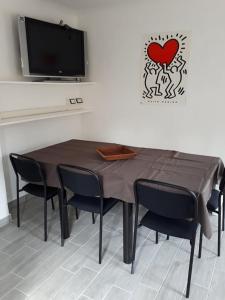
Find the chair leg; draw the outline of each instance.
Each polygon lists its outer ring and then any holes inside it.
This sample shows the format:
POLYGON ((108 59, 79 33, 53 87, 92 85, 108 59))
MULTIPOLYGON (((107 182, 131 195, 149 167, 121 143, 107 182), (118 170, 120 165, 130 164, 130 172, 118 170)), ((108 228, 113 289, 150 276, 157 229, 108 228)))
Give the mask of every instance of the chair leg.
POLYGON ((99 264, 101 264, 102 260, 102 237, 103 221, 103 216, 104 215, 100 214, 100 221, 99 236, 99 264))
POLYGON ((63 195, 62 197, 63 192, 61 195, 60 191, 58 196, 59 198, 59 210, 61 225, 61 247, 65 246, 64 245, 64 216, 63 201, 63 195))
POLYGON ((219 199, 219 203, 218 218, 218 248, 217 252, 218 256, 220 256, 221 242, 221 196, 219 199))
POLYGON ((44 241, 47 241, 47 201, 45 198, 44 203, 44 241))
POLYGON ((79 217, 79 213, 77 208, 75 210, 76 218, 78 221, 79 217))
POLYGON ((19 191, 17 187, 17 227, 20 227, 20 210, 19 195, 19 191))
POLYGON ((52 199, 51 197, 52 210, 55 210, 54 201, 53 197, 52 199))
POLYGON ((95 215, 96 214, 92 213, 92 224, 95 224, 95 215))
POLYGON ((64 241, 65 243, 64 236, 64 211, 62 208, 61 212, 60 216, 61 214, 61 247, 64 247, 64 241))
POLYGON ((158 232, 156 230, 156 239, 155 243, 158 244, 158 232))
POLYGON ((189 298, 190 292, 190 286, 191 282, 192 270, 193 264, 194 254, 195 244, 196 234, 193 239, 192 241, 191 239, 191 249, 190 260, 189 265, 188 278, 187 285, 186 294, 186 298, 189 298))
POLYGON ((169 240, 169 235, 167 235, 167 240, 169 240))
POLYGON ((224 231, 225 223, 224 225, 225 221, 225 200, 223 195, 223 202, 222 217, 222 231, 224 231))
POLYGON ((199 247, 198 258, 201 258, 202 250, 202 246, 203 234, 202 225, 200 231, 199 247))

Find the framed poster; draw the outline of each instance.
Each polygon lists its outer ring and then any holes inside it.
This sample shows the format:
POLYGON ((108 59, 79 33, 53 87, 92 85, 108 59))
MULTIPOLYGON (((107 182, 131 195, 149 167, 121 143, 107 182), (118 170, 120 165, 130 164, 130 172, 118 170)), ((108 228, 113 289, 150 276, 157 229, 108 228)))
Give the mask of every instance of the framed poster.
POLYGON ((143 48, 142 70, 141 79, 142 92, 141 97, 141 103, 160 104, 168 104, 172 105, 179 104, 184 104, 186 101, 186 96, 187 88, 186 86, 188 73, 189 49, 190 38, 187 32, 165 33, 153 34, 145 37, 143 48))

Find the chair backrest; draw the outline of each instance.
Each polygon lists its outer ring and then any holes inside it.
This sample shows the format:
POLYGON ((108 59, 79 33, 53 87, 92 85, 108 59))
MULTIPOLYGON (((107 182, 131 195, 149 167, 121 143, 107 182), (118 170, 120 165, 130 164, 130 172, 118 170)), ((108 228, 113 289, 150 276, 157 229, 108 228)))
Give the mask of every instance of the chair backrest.
POLYGON ((11 153, 10 155, 10 159, 14 170, 16 174, 16 176, 20 175, 21 179, 22 179, 28 182, 37 183, 45 183, 45 176, 44 172, 41 167, 40 163, 32 159, 19 154, 11 153))
POLYGON ((224 193, 225 191, 225 169, 224 169, 222 177, 220 183, 219 187, 220 191, 224 193))
POLYGON ((142 179, 137 179, 134 184, 135 197, 137 204, 141 204, 149 210, 154 213, 164 217, 175 219, 191 219, 197 222, 197 197, 194 192, 190 191, 186 188, 162 182, 152 180, 142 179))
POLYGON ((57 170, 61 187, 62 191, 66 188, 73 192, 73 193, 85 196, 94 197, 103 197, 103 193, 102 182, 101 178, 94 172, 88 169, 76 166, 67 165, 63 164, 61 164, 57 166, 57 170))

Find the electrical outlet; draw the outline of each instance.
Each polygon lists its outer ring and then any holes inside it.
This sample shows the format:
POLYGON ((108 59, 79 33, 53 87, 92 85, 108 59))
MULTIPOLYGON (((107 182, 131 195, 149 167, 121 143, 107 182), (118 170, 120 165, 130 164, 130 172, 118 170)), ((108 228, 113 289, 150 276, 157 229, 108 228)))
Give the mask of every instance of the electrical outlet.
POLYGON ((83 103, 83 99, 81 98, 76 98, 76 103, 79 104, 83 103))
POLYGON ((73 104, 71 105, 79 104, 83 104, 84 103, 83 98, 79 98, 71 97, 66 99, 66 104, 70 105, 73 104))
POLYGON ((77 102, 76 103, 76 98, 71 98, 73 97, 67 99, 67 104, 76 104, 77 102))

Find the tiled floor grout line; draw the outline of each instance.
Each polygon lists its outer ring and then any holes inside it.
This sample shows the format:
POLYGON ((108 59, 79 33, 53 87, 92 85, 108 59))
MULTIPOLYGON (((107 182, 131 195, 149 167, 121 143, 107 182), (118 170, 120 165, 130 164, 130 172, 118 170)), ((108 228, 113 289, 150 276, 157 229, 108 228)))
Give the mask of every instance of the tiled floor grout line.
POLYGON ((27 297, 30 297, 22 291, 17 287, 14 287, 10 292, 14 289, 16 289, 27 297))
MULTIPOLYGON (((67 241, 70 242, 79 246, 79 247, 74 253, 80 249, 86 246, 87 243, 93 238, 100 233, 98 232, 96 232, 93 236, 88 239, 85 243, 81 245, 74 243, 76 242, 67 241)), ((103 232, 104 230, 106 231, 110 233, 112 233, 112 230, 108 231, 109 230, 105 230, 104 225, 103 228, 103 232)), ((81 230, 78 234, 82 232, 84 230, 81 230)), ((63 263, 65 264, 67 260, 63 263)), ((75 237, 77 236, 72 236, 75 237)), ((106 223, 105 225, 107 225, 106 223)), ((74 255, 73 253, 72 255, 74 255)), ((68 259, 69 261, 69 258, 68 259)))
POLYGON ((79 296, 79 298, 81 294, 84 294, 86 297, 85 292, 90 286, 101 272, 107 267, 119 251, 121 248, 122 247, 119 247, 112 256, 102 269, 98 271, 97 272, 96 274, 89 283, 79 296))
MULTIPOLYGON (((34 230, 38 229, 42 224, 38 225, 36 225, 31 229, 32 230, 28 232, 28 235, 31 235, 31 232, 34 230)), ((27 233, 23 233, 25 234, 23 235, 18 239, 22 239, 27 237, 27 233)), ((2 238, 3 239, 8 242, 9 242, 9 244, 17 241, 18 240, 10 241, 6 239, 2 238)), ((24 246, 26 246, 27 242, 24 242, 24 246)), ((1 251, 4 253, 6 252, 1 251)), ((18 230, 19 232, 19 227, 18 230)), ((22 230, 24 230, 23 228, 22 230)))
MULTIPOLYGON (((28 295, 22 291, 17 288, 18 290, 24 294, 25 294, 26 297, 29 297, 36 292, 39 287, 43 284, 50 278, 52 277, 52 276, 57 270, 59 268, 62 266, 60 264, 57 269, 49 276, 51 277, 46 278, 46 280, 45 280, 39 285, 38 285, 30 295, 28 295)), ((51 254, 47 259, 47 260, 49 259, 56 253, 57 249, 56 250, 56 251, 51 254)), ((13 274, 14 274, 24 280, 27 278, 25 277, 24 279, 23 277, 18 275, 13 272, 13 274)), ((44 263, 42 264, 44 264, 45 260, 40 262, 44 263)), ((79 248, 74 252, 75 253, 79 248)), ((38 268, 41 267, 40 265, 38 268)))
MULTIPOLYGON (((95 234, 82 245, 77 245, 80 247, 70 256, 72 256, 79 250, 86 246, 87 243, 94 237, 98 234, 98 232, 95 234)), ((72 257, 68 257, 64 262, 63 264, 65 264, 67 261, 68 260, 72 257)), ((68 241, 69 243, 71 242, 69 241, 68 241)), ((71 243, 73 243, 72 241, 71 243)))
MULTIPOLYGON (((80 271, 81 267, 79 268, 74 272, 67 269, 62 266, 60 266, 59 269, 61 269, 73 275, 75 275, 79 272, 77 271, 80 271)), ((90 270, 95 272, 97 272, 91 269, 90 270)))
MULTIPOLYGON (((80 294, 78 299, 83 296, 90 300, 93 300, 93 298, 89 298, 91 297, 84 295, 83 293, 81 294, 80 294)), ((49 299, 52 300, 54 299, 49 299)))
MULTIPOLYGON (((119 251, 122 247, 123 246, 119 246, 118 248, 109 260, 105 265, 103 268, 98 271, 97 272, 96 276, 94 276, 94 277, 90 282, 88 286, 86 288, 82 293, 83 294, 86 296, 84 293, 85 293, 85 292, 94 280, 106 267, 107 266, 108 266, 115 256, 119 251)), ((91 238, 90 239, 83 245, 82 244, 81 249, 84 245, 85 246, 86 243, 88 243, 88 242, 91 238)), ((94 236, 98 234, 97 232, 94 236)), ((109 231, 107 232, 111 232, 113 231, 109 231)), ((146 237, 145 241, 147 239, 146 237)), ((105 231, 105 228, 104 229, 105 231)))
MULTIPOLYGON (((54 271, 51 275, 42 282, 41 283, 41 284, 36 287, 32 292, 30 295, 28 295, 23 292, 28 298, 32 296, 37 290, 49 280, 51 279, 58 270, 59 268, 60 270, 61 266, 60 264, 54 271)), ((75 275, 75 273, 72 274, 75 275)), ((57 291, 56 295, 58 293, 57 291)), ((67 271, 66 269, 65 271, 67 271)))
MULTIPOLYGON (((141 277, 151 265, 154 259, 154 258, 157 254, 161 248, 163 244, 166 241, 162 241, 161 245, 158 248, 158 249, 152 257, 149 262, 141 273, 140 276, 141 277)), ((147 240, 148 240, 154 243, 154 241, 150 239, 149 238, 151 234, 151 230, 152 231, 151 229, 148 234, 144 240, 139 246, 139 249, 141 249, 147 240)), ((153 289, 149 286, 143 283, 140 283, 150 289, 155 290, 153 289)), ((134 292, 138 289, 134 289, 133 293, 136 293, 134 292)), ((124 290, 128 292, 130 291, 126 290, 124 290)))
MULTIPOLYGON (((34 254, 36 254, 39 250, 36 249, 32 247, 27 244, 25 244, 22 248, 26 247, 34 251, 33 255, 34 254)), ((19 251, 17 251, 13 256, 12 254, 12 258, 15 254, 16 256, 16 253, 19 251)))
MULTIPOLYGON (((31 294, 31 295, 27 295, 22 292, 18 287, 17 290, 23 293, 26 297, 30 297, 39 287, 52 277, 53 275, 57 270, 58 269, 56 269, 51 276, 47 278, 39 285, 36 288, 31 294)), ((4 297, 14 289, 14 288, 20 284, 19 282, 17 285, 13 287, 13 289, 9 290, 6 294, 2 295, 1 298, 4 297)), ((88 239, 86 243, 82 245, 79 245, 78 249, 72 254, 73 256, 75 252, 76 252, 88 242, 92 237, 89 239, 88 239)), ((31 231, 32 231, 36 229, 42 225, 43 224, 39 224, 39 225, 33 227, 31 231)), ((12 273, 23 280, 26 279, 18 275, 13 272, 12 273)), ((65 262, 64 260, 60 266, 59 264, 59 269, 65 262)), ((14 253, 15 256, 17 252, 21 250, 22 249, 20 249, 14 253)), ((48 258, 48 259, 52 257, 53 256, 55 252, 48 258)), ((36 216, 29 220, 29 222, 36 217, 36 216)), ((23 238, 27 235, 25 234, 21 237, 23 238)), ((5 240, 10 243, 11 242, 6 239, 3 240, 5 240)), ((76 272, 72 272, 73 276, 76 272)), ((26 246, 26 242, 25 241, 24 246, 26 246)), ((7 255, 8 254, 1 251, 3 253, 7 255)), ((69 270, 64 269, 67 271, 69 270)), ((82 231, 83 230, 79 231, 82 232, 82 231)), ((31 247, 30 247, 31 249, 33 248, 31 247)), ((87 226, 88 228, 88 225, 87 226)), ((12 230, 13 232, 13 229, 12 230)), ((43 246, 44 248, 44 245, 43 246)))
MULTIPOLYGON (((140 283, 140 284, 149 289, 156 292, 157 294, 158 292, 158 290, 157 290, 145 283, 141 282, 140 283)), ((135 289, 134 293, 136 291, 135 289)))
MULTIPOLYGON (((158 248, 158 249, 152 257, 151 259, 144 269, 140 275, 140 277, 144 274, 149 267, 150 267, 154 260, 154 258, 160 250, 162 246, 165 242, 164 240, 160 242, 162 243, 161 244, 158 248)), ((154 240, 149 239, 149 238, 151 234, 152 230, 150 230, 148 234, 141 244, 139 245, 139 249, 141 249, 146 241, 149 240, 154 243, 154 240)), ((131 294, 131 298, 133 293, 134 294, 137 289, 133 289, 135 290, 132 292, 127 291, 129 290, 123 289, 114 284, 111 286, 115 286, 128 293, 131 294)), ((152 290, 157 292, 157 291, 148 285, 141 282, 140 284, 141 284, 146 287, 152 290)), ((105 299, 108 294, 107 293, 103 299, 105 299)))
MULTIPOLYGON (((81 231, 80 231, 75 235, 73 235, 72 239, 74 239, 80 234, 86 230, 89 226, 88 224, 85 228, 81 229, 81 231)), ((113 231, 106 228, 103 228, 104 230, 104 231, 108 232, 112 232, 113 231)), ((96 232, 90 239, 89 238, 87 242, 94 236, 97 234, 99 234, 99 230, 98 228, 98 232, 96 232)), ((108 225, 106 223, 105 226, 103 224, 103 227, 104 227, 108 225)), ((91 225, 98 225, 99 227, 99 224, 95 224, 97 223, 91 225)), ((74 243, 76 244, 77 243, 75 242, 71 242, 74 243)), ((82 246, 84 245, 79 245, 81 246, 82 246)), ((80 244, 77 244, 78 245, 80 244)))
POLYGON ((13 288, 6 293, 4 295, 0 296, 0 300, 9 295, 13 290, 17 290, 21 293, 27 298, 27 296, 21 291, 16 287, 13 288))
MULTIPOLYGON (((89 226, 91 224, 87 224, 86 226, 77 233, 75 235, 71 234, 72 238, 74 238, 82 232, 86 230, 89 226)), ((104 224, 104 219, 103 221, 103 227, 108 226, 106 225, 110 222, 109 221, 104 224)), ((104 228, 105 231, 111 232, 111 230, 106 230, 108 229, 104 228)), ((81 217, 88 215, 88 213, 83 213, 85 214, 81 217)), ((81 221, 80 217, 77 221, 79 222, 80 219, 81 221)), ((95 224, 97 223, 93 224, 91 225, 97 225, 95 224)), ((113 215, 112 213, 111 216, 113 215)), ((76 223, 76 218, 75 221, 76 223)), ((97 217, 96 218, 97 220, 97 217)))
POLYGON ((110 288, 109 290, 101 300, 105 300, 106 298, 109 294, 113 287, 117 287, 116 288, 121 290, 125 292, 130 294, 129 297, 129 299, 132 295, 132 293, 127 291, 127 290, 121 288, 113 284, 110 288))
MULTIPOLYGON (((24 293, 17 288, 17 287, 20 283, 19 281, 16 285, 15 283, 15 286, 7 292, 1 296, 0 295, 0 299, 1 299, 9 294, 12 290, 17 289, 24 294, 24 293)), ((10 274, 10 273, 15 275, 23 280, 23 278, 21 278, 21 277, 17 275, 12 272, 8 273, 10 274)), ((27 296, 26 294, 25 296, 27 296)))
MULTIPOLYGON (((212 282, 215 269, 218 259, 218 258, 217 256, 213 265, 213 268, 211 273, 211 277, 209 285, 209 286, 207 289, 206 287, 201 285, 197 283, 192 283, 195 285, 203 289, 207 290, 207 295, 205 300, 208 300, 209 295, 211 287, 212 282)), ((184 295, 185 293, 185 291, 186 287, 184 290, 184 295)), ((221 240, 222 238, 222 233, 221 235, 221 240)), ((181 298, 182 300, 183 295, 181 298)))
MULTIPOLYGON (((46 283, 46 281, 57 271, 55 270, 52 275, 45 280, 37 287, 36 288, 32 293, 33 294, 28 295, 24 294, 28 297, 29 297, 36 292, 38 288, 45 283, 46 283)), ((77 251, 85 246, 90 240, 92 238, 99 233, 97 232, 96 234, 89 239, 87 240, 85 244, 79 246, 79 248, 71 255, 73 256, 77 251)), ((119 247, 111 258, 106 264, 103 268, 103 269, 98 271, 96 275, 102 271, 108 264, 113 258, 117 253, 118 250, 119 252, 120 247, 119 247)), ((61 264, 57 267, 63 267, 63 266, 66 262, 68 260, 72 257, 71 256, 67 259, 61 264)), ((75 273, 71 272, 74 276, 77 272, 77 271, 75 273)), ((53 254, 49 257, 51 257, 55 254, 53 254)), ((85 266, 84 266, 82 267, 89 268, 85 266)), ((65 267, 64 269, 67 271, 67 270, 65 267)), ((78 271, 80 269, 79 267, 78 271)), ((89 269, 91 270, 90 267, 89 269)), ((57 291, 57 293, 56 296, 58 293, 57 291)), ((69 240, 68 242, 70 242, 69 240)), ((96 272, 95 270, 94 272, 96 272)), ((81 231, 82 233, 82 230, 81 231)))
POLYGON ((80 271, 81 268, 80 268, 75 272, 74 273, 61 267, 59 267, 65 271, 69 272, 72 275, 70 279, 66 282, 65 283, 54 295, 49 299, 52 300, 56 297, 57 297, 58 294, 63 290, 66 285, 67 284, 71 281, 73 280, 73 276, 80 271))
MULTIPOLYGON (((42 282, 41 283, 41 284, 36 287, 33 292, 29 295, 26 294, 27 297, 29 297, 33 295, 38 289, 39 288, 44 284, 56 273, 58 269, 62 267, 62 266, 65 262, 63 260, 63 263, 59 264, 57 268, 55 269, 51 275, 42 282)), ((55 254, 53 253, 54 254, 50 256, 47 260, 53 256, 55 254)), ((73 254, 77 252, 79 248, 73 253, 73 254)), ((73 273, 74 274, 77 272, 73 273)))
POLYGON ((23 295, 24 295, 25 299, 25 300, 29 300, 28 299, 27 295, 24 294, 25 293, 21 291, 16 287, 14 288, 8 293, 4 296, 8 296, 6 295, 10 294, 10 292, 14 291, 12 290, 17 290, 19 292, 23 295))
POLYGON ((201 285, 198 283, 193 282, 194 285, 200 287, 200 288, 205 290, 209 290, 210 289, 206 287, 201 285))
MULTIPOLYGON (((191 296, 191 288, 192 284, 193 284, 203 289, 208 290, 206 287, 202 286, 197 283, 194 283, 191 279, 190 294, 191 296)), ((181 300, 182 300, 182 299, 186 293, 186 288, 187 286, 185 285, 181 296, 180 299, 181 300)), ((196 256, 194 253, 193 266, 195 262, 195 259, 199 259, 197 254, 197 257, 196 258, 196 256)), ((195 251, 196 249, 198 247, 195 247, 195 251)), ((193 274, 192 272, 192 276, 193 278, 193 274)), ((188 266, 189 268, 189 263, 188 266)), ((192 271, 193 273, 193 270, 192 271)), ((187 275, 188 277, 188 274, 187 275)))
POLYGON ((174 254, 169 265, 166 275, 155 297, 154 300, 157 300, 157 298, 164 284, 164 283, 166 280, 169 274, 171 269, 172 269, 174 261, 174 259, 178 252, 182 250, 181 247, 184 242, 183 240, 178 247, 177 248, 177 249, 174 254))
MULTIPOLYGON (((113 284, 111 288, 114 287, 115 287, 125 292, 130 294, 131 296, 132 294, 132 292, 125 289, 115 284, 113 284)), ((104 296, 103 300, 105 298, 104 296)))
MULTIPOLYGON (((76 257, 77 250, 78 251, 84 247, 86 247, 89 242, 98 235, 98 231, 93 235, 87 239, 85 243, 81 245, 76 243, 76 241, 71 242, 71 239, 65 242, 72 244, 68 251, 71 251, 71 246, 72 248, 74 244, 76 249, 67 259, 67 255, 63 256, 60 264, 56 264, 56 268, 54 270, 50 275, 50 277, 48 274, 48 278, 39 284, 38 287, 30 290, 30 294, 29 296, 27 295, 17 287, 24 279, 23 277, 14 273, 14 270, 11 270, 11 272, 6 274, 13 274, 17 277, 22 279, 19 283, 12 288, 9 284, 10 289, 5 294, 0 296, 0 300, 1 299, 9 294, 14 290, 18 290, 17 291, 22 293, 22 295, 25 295, 26 299, 32 297, 33 293, 34 293, 39 289, 41 293, 45 291, 44 284, 46 288, 46 282, 47 282, 52 279, 52 278, 60 269, 71 274, 70 277, 68 273, 64 273, 67 274, 68 278, 72 278, 75 275, 83 268, 89 269, 90 271, 95 272, 91 275, 94 276, 87 286, 85 286, 79 294, 79 295, 74 292, 74 294, 70 294, 71 296, 74 295, 76 296, 76 299, 82 296, 82 295, 88 299, 93 300, 95 299, 95 297, 91 298, 90 296, 86 295, 85 294, 85 293, 90 286, 91 285, 93 285, 93 288, 97 288, 99 280, 96 281, 97 286, 92 282, 105 270, 109 270, 112 266, 112 270, 116 268, 119 268, 118 264, 114 264, 113 260, 116 258, 114 257, 119 255, 118 254, 122 249, 122 238, 120 243, 120 238, 117 234, 121 235, 123 230, 122 226, 118 227, 118 223, 116 222, 117 218, 113 218, 114 215, 117 216, 117 212, 110 214, 113 217, 110 220, 104 224, 104 231, 105 231, 108 238, 107 241, 111 239, 111 235, 110 233, 114 233, 115 231, 116 242, 114 251, 111 252, 109 256, 107 255, 107 259, 104 266, 100 269, 96 268, 98 271, 92 268, 92 263, 90 264, 85 260, 83 264, 81 260, 81 262, 80 268, 78 264, 78 266, 77 271, 75 267, 73 272, 63 267, 63 266, 74 254, 74 258, 77 259, 81 253, 81 258, 79 259, 82 259, 82 252, 81 250, 80 254, 76 257), (109 227, 107 229, 106 226, 109 221, 109 227), (115 230, 112 226, 116 226, 115 230), (42 284, 44 289, 43 291, 42 290, 42 284), (89 264, 91 267, 88 266, 89 264), (109 232, 109 236, 108 235, 109 232)), ((159 252, 161 248, 166 242, 164 239, 161 243, 160 247, 152 252, 154 254, 150 261, 147 260, 145 265, 145 260, 143 260, 143 264, 141 263, 140 267, 140 271, 137 272, 137 277, 138 285, 142 285, 149 289, 154 291, 157 293, 154 299, 160 300, 159 294, 161 290, 165 284, 166 279, 167 281, 168 275, 171 271, 172 265, 173 264, 175 260, 174 259, 175 255, 180 251, 185 251, 185 253, 189 251, 183 247, 182 246, 184 242, 185 241, 183 241, 177 245, 177 250, 176 248, 175 253, 172 257, 171 261, 169 262, 169 266, 166 271, 162 274, 160 272, 160 278, 163 284, 159 284, 160 288, 156 290, 151 287, 151 281, 147 281, 147 284, 141 282, 143 275, 146 271, 151 265, 157 256, 158 255, 160 255, 159 252)), ((212 281, 213 281, 216 268, 217 264, 220 263, 218 259, 213 257, 212 259, 214 260, 211 265, 213 265, 212 266, 209 271, 209 277, 207 281, 208 282, 207 286, 209 286, 207 289, 207 287, 197 283, 193 282, 193 285, 195 285, 197 289, 197 292, 201 292, 201 296, 206 295, 206 296, 205 300, 209 300, 210 294, 211 289, 212 291, 212 281)), ((121 290, 121 294, 123 295, 122 290, 126 293, 128 293, 126 297, 130 299, 137 289, 136 284, 134 289, 133 286, 130 290, 126 290, 127 286, 123 284, 121 286, 123 287, 120 287, 120 281, 116 281, 112 280, 108 287, 105 291, 102 298, 100 299, 106 299, 109 294, 113 296, 113 292, 112 288, 114 287, 120 290, 121 290)), ((14 247, 13 245, 12 252, 10 248, 11 254, 16 249, 19 249, 12 255, 10 255, 0 250, 0 253, 2 253, 12 258, 17 255, 17 252, 21 250, 24 247, 30 248, 30 249, 34 250, 34 255, 43 248, 37 249, 39 248, 38 243, 36 248, 35 250, 37 236, 35 235, 34 244, 30 244, 34 246, 34 248, 28 244, 32 242, 30 236, 25 243, 21 242, 21 247, 14 247)), ((152 241, 154 244, 154 239, 152 233, 151 235, 151 230, 147 236, 145 236, 145 230, 144 233, 144 237, 142 234, 141 241, 141 242, 139 246, 139 251, 140 251, 146 241, 147 240, 152 241)), ((54 229, 57 225, 56 221, 55 223, 56 218, 54 218, 53 220, 52 218, 52 223, 50 228, 53 229, 52 232, 51 241, 53 238, 53 243, 57 243, 58 239, 58 237, 56 240, 56 236, 58 236, 58 232, 54 229)), ((74 238, 75 241, 77 239, 75 238, 78 234, 83 232, 85 235, 85 232, 90 224, 83 228, 85 226, 85 222, 84 221, 84 226, 81 224, 81 229, 74 237, 71 233, 71 238, 74 238)), ((185 292, 186 288, 186 284, 184 282, 184 293, 181 295, 175 291, 174 296, 177 299, 183 299, 185 292)), ((53 297, 57 297, 55 296, 62 291, 63 287, 64 289, 67 281, 61 286, 60 284, 59 289, 60 290, 57 290, 53 297)), ((207 253, 206 261, 208 258, 209 254, 208 252, 210 252, 210 258, 211 256, 211 247, 205 246, 205 251, 206 249, 207 253)), ((9 245, 17 241, 12 240, 12 241, 4 239, 5 241, 9 243, 9 245)), ((49 256, 46 256, 48 261, 50 259, 55 252, 52 255, 51 251, 49 256)), ((12 231, 12 235, 9 236, 9 238, 14 239, 14 234, 12 231)), ((109 250, 109 246, 108 242, 107 242, 105 248, 109 250)), ((215 220, 213 218, 213 222, 212 226, 216 228, 216 226, 214 223, 215 220)), ((23 236, 18 238, 18 242, 19 241, 25 237, 23 236)), ((125 270, 122 265, 123 263, 121 258, 121 268, 125 270)), ((41 225, 42 224, 40 224, 31 231, 35 230, 35 228, 39 228, 41 225)), ((123 278, 123 271, 121 274, 119 273, 121 277, 122 280, 123 278)), ((213 239, 212 243, 216 245, 215 239, 213 239)), ((95 262, 95 258, 94 260, 93 256, 91 262, 95 262)), ((194 299, 197 299, 195 294, 193 295, 194 299)), ((39 268, 39 267, 38 263, 35 268, 39 268)), ((130 279, 125 275, 126 280, 130 279)), ((59 275, 63 274, 63 272, 59 272, 59 275)), ((32 235, 32 232, 30 232, 27 234, 32 235)), ((25 225, 23 229, 25 232, 25 225)), ((84 240, 86 239, 88 235, 84 238, 84 240)), ((73 263, 73 259, 72 258, 71 263, 73 263)), ((182 285, 183 283, 184 279, 182 279, 182 285)), ((192 295, 191 294, 190 299, 192 299, 192 295)), ((35 220, 36 223, 39 220, 35 220)), ((16 229, 15 231, 15 237, 16 235, 16 229)), ((40 235, 40 232, 36 233, 40 235)), ((70 292, 72 293, 73 288, 70 292)), ((82 218, 83 215, 79 217, 82 218)), ((95 264, 93 266, 95 269, 95 264)), ((98 297, 99 293, 99 291, 97 295, 98 297)), ((91 245, 93 244, 91 241, 91 245)), ((91 248, 95 249, 95 247, 91 248)), ((136 299, 134 300, 138 300, 140 299, 136 299)), ((16 224, 12 224, 15 225, 16 227, 16 224)), ((207 261, 203 262, 206 263, 207 261)), ((121 256, 120 253, 119 256, 121 256)), ((53 299, 52 296, 51 299, 53 299)), ((6 246, 7 248, 7 243, 6 246)), ((43 246, 44 248, 44 243, 43 246)), ((57 251, 58 247, 56 250, 57 251)), ((42 263, 43 265, 43 260, 42 263)))
POLYGON ((0 254, 6 255, 9 259, 13 256, 10 256, 10 255, 6 253, 1 250, 0 249, 0 254))
MULTIPOLYGON (((215 273, 216 265, 218 261, 218 256, 215 260, 213 268, 211 275, 211 276, 208 292, 205 300, 208 300, 212 285, 214 273, 215 273)), ((221 241, 224 234, 223 233, 223 231, 221 235, 221 241)))
POLYGON ((9 273, 11 273, 23 280, 25 279, 25 278, 15 273, 14 270, 11 272, 9 273))
MULTIPOLYGON (((56 271, 55 269, 55 272, 47 279, 49 280, 52 276, 53 278, 53 276, 57 271, 58 270, 61 268, 61 269, 70 273, 71 273, 72 276, 71 277, 68 281, 69 283, 70 279, 72 281, 73 276, 77 274, 75 273, 78 273, 80 269, 79 268, 76 272, 72 272, 63 268, 61 265, 56 271)), ((54 295, 54 296, 51 297, 51 299, 54 299, 61 290, 63 290, 63 289, 67 283, 66 281, 65 284, 65 285, 60 288, 54 295)))

